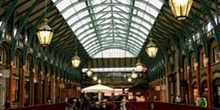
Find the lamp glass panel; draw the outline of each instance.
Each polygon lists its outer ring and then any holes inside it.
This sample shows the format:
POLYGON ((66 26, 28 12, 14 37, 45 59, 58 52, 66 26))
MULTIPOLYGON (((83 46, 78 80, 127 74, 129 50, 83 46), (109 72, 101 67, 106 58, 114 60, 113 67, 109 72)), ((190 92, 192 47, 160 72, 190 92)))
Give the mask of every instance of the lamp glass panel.
POLYGON ((41 45, 49 45, 51 41, 53 36, 53 32, 51 31, 45 30, 41 30, 37 32, 37 34, 39 41, 41 45))
POLYGON ((155 57, 157 53, 158 49, 157 47, 148 47, 147 46, 146 51, 149 57, 155 57))

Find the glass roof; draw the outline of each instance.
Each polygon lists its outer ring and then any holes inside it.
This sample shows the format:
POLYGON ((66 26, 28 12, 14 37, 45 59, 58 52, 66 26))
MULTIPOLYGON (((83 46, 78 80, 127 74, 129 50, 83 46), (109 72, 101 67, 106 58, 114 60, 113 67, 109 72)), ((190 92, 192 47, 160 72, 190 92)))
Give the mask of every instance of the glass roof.
POLYGON ((126 51, 128 57, 137 57, 140 51, 143 46, 146 39, 154 23, 163 4, 162 0, 52 0, 64 18, 87 52, 92 58, 99 57, 100 52, 104 54, 103 57, 109 57, 107 58, 116 57, 125 57, 124 54, 118 53, 118 49, 122 51, 126 51), (113 56, 108 56, 108 52, 110 51, 115 53, 113 56), (107 52, 106 50, 111 50, 107 52))

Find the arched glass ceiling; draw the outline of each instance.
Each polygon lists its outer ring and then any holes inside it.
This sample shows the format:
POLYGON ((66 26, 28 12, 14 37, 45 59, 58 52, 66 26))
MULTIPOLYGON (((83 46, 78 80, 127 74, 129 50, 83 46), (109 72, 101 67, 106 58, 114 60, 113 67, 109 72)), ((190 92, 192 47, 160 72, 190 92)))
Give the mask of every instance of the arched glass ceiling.
POLYGON ((106 49, 108 50, 103 50, 103 51, 98 53, 95 55, 93 56, 96 58, 112 58, 110 57, 114 58, 118 58, 118 56, 127 57, 134 57, 134 55, 124 50, 120 49, 106 49))
MULTIPOLYGON (((127 57, 135 56, 134 57, 138 55, 154 23, 163 4, 162 0, 52 0, 66 21, 81 43, 91 57, 98 57, 100 53, 109 53, 101 51, 110 51, 114 53, 119 52, 116 50, 120 49, 126 51, 132 55, 127 57)), ((106 57, 110 58, 114 56, 115 57, 125 57, 123 54, 119 54, 110 56, 105 55, 101 57, 106 57)))

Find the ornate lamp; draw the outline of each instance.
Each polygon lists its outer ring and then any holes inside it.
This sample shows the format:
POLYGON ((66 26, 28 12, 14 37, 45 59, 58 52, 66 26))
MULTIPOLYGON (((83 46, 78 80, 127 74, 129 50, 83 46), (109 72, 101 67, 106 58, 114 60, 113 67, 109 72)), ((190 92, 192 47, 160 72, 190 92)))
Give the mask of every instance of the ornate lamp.
POLYGON ((171 9, 174 14, 175 18, 178 20, 183 20, 187 18, 190 10, 193 3, 193 0, 169 0, 169 5, 171 9))
POLYGON ((136 79, 137 77, 137 75, 134 70, 133 70, 131 74, 131 78, 136 79))
MULTIPOLYGON (((48 24, 48 19, 45 18, 44 21, 44 24, 40 26, 37 30, 37 34, 39 41, 42 46, 46 46, 49 45, 52 39, 53 35, 54 34, 52 29, 48 24)), ((45 17, 46 17, 47 4, 47 0, 45 2, 45 17)))
POLYGON ((80 58, 78 57, 77 50, 77 38, 75 38, 76 42, 76 50, 75 55, 76 56, 72 57, 72 64, 74 68, 78 68, 81 62, 80 58))
POLYGON ((142 71, 143 70, 143 66, 141 62, 140 63, 140 59, 139 58, 136 64, 136 67, 138 71, 142 71))
POLYGON ((102 83, 101 79, 98 79, 98 84, 101 84, 102 83))
POLYGON ((149 41, 148 45, 147 45, 145 50, 149 57, 155 57, 158 51, 158 47, 152 42, 152 38, 149 38, 150 41, 149 41))
POLYGON ((96 81, 98 80, 96 79, 98 79, 96 75, 94 77, 93 75, 93 80, 96 81))
POLYGON ((88 77, 92 76, 93 73, 90 68, 89 68, 86 73, 88 77))
POLYGON ((128 82, 132 82, 132 78, 129 77, 128 80, 128 82))
POLYGON ((75 52, 75 56, 73 57, 72 58, 72 64, 74 68, 80 67, 79 66, 81 62, 80 58, 78 57, 77 52, 75 52))

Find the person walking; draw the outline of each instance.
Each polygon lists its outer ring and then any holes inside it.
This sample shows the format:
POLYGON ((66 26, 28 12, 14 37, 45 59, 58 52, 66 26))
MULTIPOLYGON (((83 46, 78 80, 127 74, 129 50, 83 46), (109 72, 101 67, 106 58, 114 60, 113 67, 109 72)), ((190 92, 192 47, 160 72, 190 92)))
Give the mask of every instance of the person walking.
POLYGON ((187 94, 185 94, 183 100, 183 104, 189 104, 189 99, 187 94))
POLYGON ((11 102, 7 96, 5 103, 4 102, 5 109, 11 108, 12 106, 11 102))
POLYGON ((175 103, 181 103, 181 98, 178 94, 175 99, 175 103))
POLYGON ((196 105, 200 107, 207 107, 207 101, 205 97, 200 93, 198 98, 196 100, 196 105))

